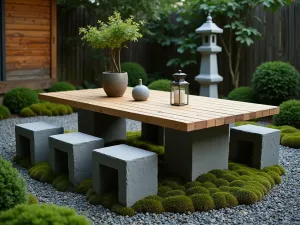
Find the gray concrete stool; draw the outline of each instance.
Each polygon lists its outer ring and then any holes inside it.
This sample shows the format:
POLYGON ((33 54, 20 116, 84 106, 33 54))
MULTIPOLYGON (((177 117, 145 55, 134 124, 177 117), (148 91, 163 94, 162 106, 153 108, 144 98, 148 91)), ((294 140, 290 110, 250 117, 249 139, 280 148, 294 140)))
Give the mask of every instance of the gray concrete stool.
POLYGON ((91 136, 80 132, 71 133, 51 136, 49 139, 50 152, 49 159, 50 165, 53 171, 57 173, 68 173, 70 182, 75 185, 86 179, 90 179, 92 176, 92 151, 99 148, 102 148, 104 144, 104 140, 100 138, 91 136))
POLYGON ((118 195, 119 203, 127 207, 129 207, 139 200, 147 196, 157 194, 158 182, 157 154, 137 148, 122 144, 110 147, 93 150, 93 187, 97 194, 101 195, 118 187, 118 195))
POLYGON ((40 162, 48 161, 49 149, 48 138, 52 135, 65 133, 63 127, 59 127, 55 125, 49 123, 43 122, 35 122, 32 123, 19 124, 15 126, 16 146, 16 151, 17 157, 23 158, 28 157, 30 160, 30 165, 34 165, 40 162))
POLYGON ((245 125, 231 128, 230 135, 230 140, 229 159, 235 162, 239 162, 250 166, 259 169, 269 166, 278 164, 279 158, 280 132, 279 130, 259 126, 251 125, 245 125))

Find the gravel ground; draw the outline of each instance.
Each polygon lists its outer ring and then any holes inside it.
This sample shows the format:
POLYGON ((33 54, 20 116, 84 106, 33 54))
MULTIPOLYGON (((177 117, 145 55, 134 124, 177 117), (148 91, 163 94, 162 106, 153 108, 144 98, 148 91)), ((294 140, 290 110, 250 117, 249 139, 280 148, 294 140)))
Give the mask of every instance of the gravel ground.
MULTIPOLYGON (((119 216, 100 206, 93 206, 87 203, 84 196, 72 193, 64 193, 56 191, 51 185, 38 182, 29 177, 27 171, 16 166, 28 183, 28 191, 37 196, 40 202, 50 203, 75 208, 79 213, 84 215, 91 219, 95 225, 116 224, 198 224, 257 224, 261 225, 268 224, 296 224, 300 225, 300 150, 282 147, 280 149, 280 164, 286 168, 287 174, 283 179, 283 183, 277 186, 259 203, 249 206, 239 206, 229 209, 215 210, 208 212, 198 212, 190 214, 181 214, 165 213, 161 215, 149 214, 138 214, 132 218, 119 216)), ((0 155, 10 161, 14 155, 15 149, 14 124, 23 123, 37 121, 47 121, 59 125, 63 125, 66 130, 77 130, 77 114, 67 116, 55 117, 17 118, 0 121, 0 155)), ((128 121, 127 126, 129 130, 140 130, 140 124, 139 122, 128 121)))

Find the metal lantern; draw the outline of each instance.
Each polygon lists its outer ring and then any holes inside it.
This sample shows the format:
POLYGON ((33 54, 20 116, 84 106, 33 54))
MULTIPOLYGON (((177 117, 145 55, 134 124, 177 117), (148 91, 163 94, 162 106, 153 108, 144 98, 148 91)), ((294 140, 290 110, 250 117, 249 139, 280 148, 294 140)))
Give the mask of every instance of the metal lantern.
POLYGON ((188 105, 189 101, 189 84, 186 80, 185 82, 185 76, 186 78, 187 74, 181 72, 183 71, 179 70, 178 73, 173 74, 174 81, 172 81, 171 85, 170 100, 170 104, 176 106, 181 106, 188 105))

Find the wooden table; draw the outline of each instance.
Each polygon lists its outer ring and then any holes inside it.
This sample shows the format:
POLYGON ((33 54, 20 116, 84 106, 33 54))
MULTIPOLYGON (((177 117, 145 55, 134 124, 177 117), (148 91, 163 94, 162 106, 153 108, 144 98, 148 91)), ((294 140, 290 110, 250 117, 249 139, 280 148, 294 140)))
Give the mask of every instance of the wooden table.
POLYGON ((79 131, 101 137, 106 141, 111 141, 126 137, 126 123, 124 118, 140 121, 146 124, 155 125, 161 127, 165 127, 165 162, 166 170, 171 172, 175 175, 179 175, 189 180, 194 180, 200 174, 216 168, 223 169, 227 169, 228 165, 228 156, 229 124, 240 121, 245 121, 258 118, 270 116, 279 113, 279 107, 241 102, 197 96, 190 96, 190 104, 186 106, 170 106, 170 93, 158 91, 150 91, 150 97, 148 101, 140 102, 134 101, 131 95, 132 88, 127 88, 126 92, 122 98, 108 98, 102 89, 93 89, 63 92, 47 93, 38 94, 40 99, 58 103, 67 104, 75 108, 79 109, 79 131))

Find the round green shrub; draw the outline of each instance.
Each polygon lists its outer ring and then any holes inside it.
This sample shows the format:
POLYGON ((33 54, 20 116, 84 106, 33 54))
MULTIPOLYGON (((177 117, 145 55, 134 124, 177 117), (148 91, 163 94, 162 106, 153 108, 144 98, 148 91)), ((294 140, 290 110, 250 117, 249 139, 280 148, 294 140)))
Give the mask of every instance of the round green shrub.
POLYGON ((219 189, 220 191, 225 192, 229 192, 231 188, 232 187, 226 186, 220 186, 219 189))
POLYGON ((10 113, 9 109, 6 107, 2 105, 0 105, 0 120, 6 119, 10 117, 11 114, 10 113))
POLYGON ((147 74, 145 70, 140 64, 133 62, 125 62, 121 64, 122 71, 127 72, 128 74, 128 86, 133 87, 139 84, 139 79, 142 79, 144 84, 146 84, 148 79, 147 74))
POLYGON ((185 196, 170 196, 172 197, 168 197, 163 200, 163 205, 165 209, 166 212, 183 213, 194 212, 194 206, 192 201, 189 197, 185 196))
POLYGON ((243 175, 238 178, 238 179, 243 181, 247 181, 245 182, 250 181, 254 180, 255 179, 251 176, 247 175, 243 175))
POLYGON ((197 181, 191 181, 193 182, 188 182, 185 184, 185 188, 188 189, 193 188, 191 187, 201 186, 201 183, 197 181))
POLYGON ((280 184, 281 182, 282 181, 280 176, 276 173, 272 171, 268 171, 270 172, 267 172, 273 179, 275 183, 276 184, 280 184))
POLYGON ((201 175, 196 179, 198 182, 205 182, 209 181, 210 182, 215 182, 213 181, 217 180, 217 178, 214 174, 210 173, 206 173, 201 175))
POLYGON ((234 180, 236 181, 232 181, 230 184, 231 187, 242 187, 246 185, 246 182, 241 180, 234 180))
POLYGON ((240 179, 238 177, 230 174, 225 174, 222 178, 228 181, 229 182, 231 182, 240 179))
POLYGON ((169 191, 164 194, 163 193, 163 197, 167 197, 181 195, 185 195, 185 192, 181 190, 171 190, 173 191, 169 191))
POLYGON ((193 203, 194 207, 196 211, 208 211, 214 209, 214 202, 211 196, 207 194, 193 194, 195 195, 191 195, 190 197, 193 203))
POLYGON ((278 105, 287 100, 295 98, 298 92, 299 74, 295 68, 289 64, 284 62, 276 61, 278 62, 268 62, 264 63, 258 67, 253 75, 252 83, 253 85, 253 90, 260 103, 274 105, 278 105))
POLYGON ((153 82, 148 85, 149 89, 154 90, 158 90, 163 91, 170 92, 170 86, 171 82, 170 80, 160 79, 162 80, 158 80, 153 82))
POLYGON ((238 87, 240 88, 236 88, 229 93, 228 96, 228 100, 240 101, 245 102, 255 102, 254 100, 254 96, 253 89, 250 87, 238 87))
POLYGON ((231 193, 223 192, 223 196, 224 195, 226 200, 227 208, 231 208, 236 206, 238 205, 238 201, 235 196, 234 197, 231 193))
POLYGON ((300 131, 299 133, 289 134, 284 135, 281 140, 281 144, 285 146, 293 148, 298 148, 296 149, 300 148, 300 131))
POLYGON ((27 203, 28 201, 28 196, 26 188, 26 183, 25 181, 18 172, 15 168, 13 168, 11 163, 5 160, 0 157, 0 207, 0 211, 5 210, 7 210, 19 204, 27 203))
POLYGON ((242 176, 243 175, 245 175, 250 176, 254 174, 250 171, 245 169, 240 169, 236 171, 238 174, 242 176))
POLYGON ((167 186, 160 186, 158 189, 158 194, 159 196, 163 196, 166 192, 173 190, 171 187, 167 186))
POLYGON ((200 186, 196 186, 194 187, 193 187, 187 190, 186 193, 188 196, 195 194, 209 194, 208 188, 207 190, 205 187, 200 186))
POLYGON ((32 194, 28 194, 28 204, 38 204, 39 202, 37 198, 33 195, 32 194))
POLYGON ((237 170, 242 169, 245 168, 240 165, 236 163, 228 163, 228 166, 229 170, 237 170))
POLYGON ((77 215, 75 210, 70 208, 47 204, 33 204, 31 205, 19 205, 12 209, 0 213, 0 218, 1 224, 14 225, 22 225, 26 224, 31 225, 52 224, 67 225, 91 225, 90 221, 81 215, 77 215))
POLYGON ((286 175, 286 172, 284 168, 280 165, 276 165, 273 167, 277 167, 280 171, 282 176, 283 175, 286 175))
POLYGON ((284 128, 280 129, 281 133, 285 134, 289 134, 298 132, 300 131, 296 128, 292 127, 288 128, 284 128))
MULTIPOLYGON (((178 185, 184 185, 184 183, 185 183, 183 179, 179 177, 167 177, 163 180, 172 181, 176 182, 178 185)), ((140 134, 141 136, 141 132, 139 132, 140 134)))
POLYGON ((209 188, 216 188, 216 185, 211 182, 207 181, 201 184, 201 185, 206 188, 208 189, 209 188))
MULTIPOLYGON (((300 129, 300 101, 298 100, 288 100, 290 101, 286 101, 281 104, 280 105, 280 113, 278 114, 273 117, 273 121, 276 126, 287 125, 300 129)), ((285 129, 281 127, 280 129, 283 130, 285 129)))
POLYGON ((38 103, 38 95, 34 90, 26 88, 15 88, 11 90, 4 96, 3 103, 10 111, 12 113, 20 113, 23 108, 31 106, 33 104, 38 103))
POLYGON ((107 208, 109 209, 114 205, 118 203, 118 194, 114 192, 108 192, 110 193, 105 193, 105 194, 101 196, 101 205, 102 205, 107 208))
POLYGON ((227 206, 226 198, 224 194, 226 192, 216 192, 218 193, 214 193, 212 196, 212 200, 213 198, 214 204, 216 209, 226 208, 227 206))
POLYGON ((122 205, 117 204, 113 206, 112 206, 111 210, 117 214, 123 216, 130 216, 130 217, 134 216, 135 212, 134 212, 133 208, 127 207, 122 206, 122 205))
POLYGON ((163 180, 161 184, 164 186, 168 186, 172 188, 172 189, 176 189, 180 187, 178 186, 180 186, 177 182, 168 180, 163 180))
POLYGON ((30 107, 25 107, 27 108, 23 108, 20 113, 21 116, 24 117, 32 117, 37 116, 32 110, 30 107))
POLYGON ((159 196, 155 195, 151 195, 144 198, 145 199, 150 199, 162 202, 163 198, 159 196))
POLYGON ((218 179, 213 182, 216 186, 216 187, 225 186, 229 186, 230 183, 226 180, 222 178, 220 178, 218 179))
POLYGON ((261 200, 263 197, 264 195, 262 190, 261 192, 261 189, 256 186, 252 185, 246 185, 242 188, 245 190, 248 190, 254 192, 256 195, 258 200, 261 200))
MULTIPOLYGON (((148 212, 149 213, 153 213, 160 214, 164 212, 164 208, 162 202, 154 199, 143 199, 137 202, 133 205, 133 209, 137 212, 144 213, 148 212)), ((168 197, 171 198, 173 197, 168 197)))
POLYGON ((240 175, 240 174, 236 172, 238 171, 232 171, 228 170, 227 172, 226 170, 227 174, 237 177, 241 176, 240 175))
POLYGON ((247 185, 255 186, 258 187, 259 190, 262 190, 263 195, 267 194, 268 192, 267 188, 262 184, 257 181, 250 181, 246 183, 248 184, 247 185))
POLYGON ((211 195, 215 193, 219 192, 221 191, 217 188, 208 188, 208 190, 210 194, 211 195))
POLYGON ((67 82, 58 82, 54 84, 49 88, 49 90, 47 91, 52 92, 68 91, 76 90, 75 86, 67 82))
POLYGON ((259 172, 256 174, 267 178, 271 185, 272 188, 275 184, 275 182, 272 177, 268 174, 266 173, 268 172, 259 172))
POLYGON ((243 204, 248 205, 253 204, 258 201, 258 198, 256 194, 252 191, 245 189, 240 189, 242 190, 235 191, 232 193, 237 199, 239 203, 239 204, 243 204))
POLYGON ((220 178, 227 173, 226 172, 226 171, 219 169, 215 169, 210 171, 207 173, 213 174, 218 178, 220 178))
POLYGON ((263 185, 268 190, 266 191, 270 191, 271 187, 271 185, 267 178, 257 175, 253 176, 254 180, 257 181, 263 185))
POLYGON ((271 171, 277 173, 279 175, 281 175, 281 170, 277 167, 273 166, 269 166, 269 167, 262 168, 264 169, 261 171, 266 172, 267 172, 271 171))
POLYGON ((80 193, 85 195, 91 188, 92 190, 92 180, 90 179, 86 179, 88 180, 85 180, 79 183, 76 187, 76 192, 80 193))

